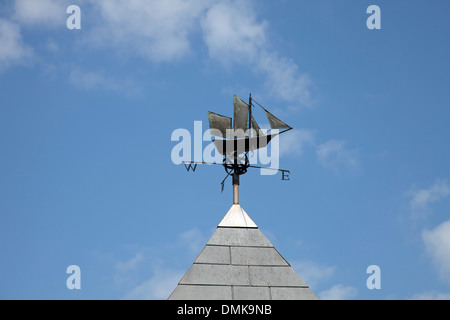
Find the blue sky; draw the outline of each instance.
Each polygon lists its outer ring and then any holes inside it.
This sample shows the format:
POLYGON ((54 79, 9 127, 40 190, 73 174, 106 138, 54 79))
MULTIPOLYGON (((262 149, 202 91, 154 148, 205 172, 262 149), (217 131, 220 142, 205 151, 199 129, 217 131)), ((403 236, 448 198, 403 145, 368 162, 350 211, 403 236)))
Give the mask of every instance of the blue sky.
POLYGON ((442 0, 426 1, 343 0, 219 1, 185 0, 150 1, 88 0, 0 1, 0 299, 166 299, 186 272, 232 204, 231 181, 220 194, 220 182, 226 174, 221 167, 201 166, 194 174, 173 163, 170 154, 177 142, 171 141, 172 131, 181 128, 194 131, 194 121, 201 121, 207 130, 207 110, 231 116, 233 93, 246 100, 249 94, 296 129, 280 137, 280 167, 292 170, 289 182, 253 171, 241 178, 241 205, 274 245, 319 297, 337 299, 450 299, 450 145, 450 58, 450 2, 442 0), (74 4, 81 8, 81 30, 68 30, 66 7, 74 4), (81 270, 81 290, 69 290, 66 285, 68 265, 78 265, 81 270), (381 271, 381 290, 368 290, 366 267, 377 264, 381 271), (381 7, 381 30, 369 30, 366 25, 368 5, 381 7))

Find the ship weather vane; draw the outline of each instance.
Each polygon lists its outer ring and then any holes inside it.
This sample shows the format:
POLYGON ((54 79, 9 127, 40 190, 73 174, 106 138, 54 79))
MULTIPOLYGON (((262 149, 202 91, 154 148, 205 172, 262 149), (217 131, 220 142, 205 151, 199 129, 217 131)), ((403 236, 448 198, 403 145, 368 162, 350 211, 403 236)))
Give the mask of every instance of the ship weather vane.
POLYGON ((209 111, 208 116, 211 136, 216 149, 223 158, 222 163, 215 163, 199 161, 183 161, 187 171, 192 170, 194 173, 198 164, 209 164, 222 165, 227 173, 226 177, 221 181, 221 188, 223 192, 225 182, 230 175, 233 179, 233 193, 234 203, 239 203, 238 196, 239 176, 245 174, 249 168, 257 168, 267 170, 281 171, 282 180, 289 180, 290 170, 259 166, 251 164, 249 160, 249 153, 268 146, 269 142, 282 133, 294 129, 276 117, 256 101, 252 97, 250 93, 248 104, 235 95, 233 99, 234 111, 234 122, 232 126, 232 118, 209 111), (266 132, 260 128, 252 114, 252 109, 255 105, 260 107, 264 110, 270 125, 270 130, 266 132))

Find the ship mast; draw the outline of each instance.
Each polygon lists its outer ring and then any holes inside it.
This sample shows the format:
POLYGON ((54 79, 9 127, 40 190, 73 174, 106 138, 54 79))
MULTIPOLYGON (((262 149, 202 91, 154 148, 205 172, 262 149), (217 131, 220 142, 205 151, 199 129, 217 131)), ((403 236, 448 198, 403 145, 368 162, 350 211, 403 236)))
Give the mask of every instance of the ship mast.
MULTIPOLYGON (((237 162, 237 154, 235 154, 234 161, 234 166, 235 168, 232 179, 233 179, 233 204, 239 204, 239 187, 240 183, 239 174, 237 169, 239 165, 237 162)), ((252 97, 250 92, 249 97, 249 103, 248 128, 248 137, 251 138, 252 134, 251 135, 252 129, 251 131, 252 123, 252 97)))

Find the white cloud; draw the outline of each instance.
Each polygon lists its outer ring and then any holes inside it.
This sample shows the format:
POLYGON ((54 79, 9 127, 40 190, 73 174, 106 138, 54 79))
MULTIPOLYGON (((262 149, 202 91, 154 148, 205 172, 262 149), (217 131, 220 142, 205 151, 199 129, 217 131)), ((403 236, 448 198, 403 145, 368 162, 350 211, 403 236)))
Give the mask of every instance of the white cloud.
POLYGON ((115 289, 122 291, 122 299, 150 300, 159 299, 167 299, 183 276, 184 272, 170 267, 166 267, 167 262, 155 257, 151 252, 144 250, 138 252, 128 260, 116 262, 114 267, 113 282, 115 289))
POLYGON ((173 270, 169 268, 164 269, 160 269, 154 270, 153 274, 151 278, 143 282, 134 288, 124 296, 124 299, 141 300, 166 300, 176 287, 183 275, 183 272, 173 270))
POLYGON ((416 294, 411 297, 410 300, 450 300, 450 293, 444 293, 433 291, 428 291, 430 292, 425 292, 416 294))
POLYGON ((67 18, 66 10, 67 6, 64 7, 65 1, 57 0, 15 0, 14 8, 15 12, 13 18, 24 25, 31 26, 59 26, 63 28, 67 27, 65 23, 67 18))
POLYGON ((182 245, 187 247, 190 251, 190 252, 198 254, 203 248, 204 247, 206 243, 206 239, 205 238, 199 229, 195 228, 190 230, 189 230, 182 233, 179 237, 182 245))
POLYGON ((68 79, 71 84, 78 88, 86 90, 99 89, 104 89, 121 93, 128 95, 135 95, 139 93, 139 87, 130 80, 124 79, 116 79, 97 71, 87 71, 83 70, 78 67, 71 67, 68 79))
POLYGON ((303 153, 305 147, 314 143, 315 138, 314 132, 310 130, 306 129, 295 129, 283 134, 280 143, 279 150, 280 156, 290 155, 301 156, 303 153))
POLYGON ((293 60, 283 57, 277 52, 273 50, 267 36, 268 22, 258 20, 255 10, 251 5, 252 2, 234 1, 229 0, 217 2, 209 7, 201 23, 206 44, 211 58, 223 65, 228 66, 234 63, 251 70, 256 74, 263 74, 265 86, 270 94, 281 100, 309 107, 313 105, 310 93, 311 79, 307 74, 299 72, 298 66, 293 60))
POLYGON ((317 145, 316 152, 317 158, 320 164, 326 168, 336 173, 336 174, 340 174, 345 171, 352 173, 359 173, 360 169, 359 157, 359 153, 357 149, 348 150, 346 147, 346 143, 347 142, 333 139, 318 146, 317 145))
POLYGON ((31 60, 33 56, 33 52, 31 48, 23 42, 21 31, 18 25, 7 20, 0 18, 0 72, 5 69, 11 66, 16 65, 27 63, 31 60))
POLYGON ((318 282, 322 281, 327 280, 333 275, 335 271, 335 267, 322 265, 318 263, 311 261, 294 261, 290 263, 295 272, 300 275, 303 280, 311 287, 316 286, 318 282))
POLYGON ((225 65, 232 63, 252 62, 256 58, 258 51, 263 49, 266 41, 266 30, 267 24, 264 22, 258 22, 254 10, 250 7, 249 2, 241 1, 216 1, 208 9, 201 23, 204 35, 204 39, 208 49, 210 57, 225 65))
MULTIPOLYGON (((61 28, 65 28, 66 9, 61 1, 57 0, 15 0, 12 4, 12 14, 10 19, 6 19, 0 18, 0 72, 11 66, 28 64, 36 58, 32 47, 24 42, 21 30, 21 26, 50 26, 61 25, 61 28)), ((55 42, 51 42, 47 41, 47 48, 55 53, 58 49, 55 42)))
POLYGON ((411 218, 424 218, 429 212, 429 208, 431 204, 437 201, 450 195, 450 187, 445 180, 437 180, 433 185, 426 189, 417 189, 416 187, 412 187, 407 193, 407 196, 411 197, 410 205, 411 213, 411 218))
POLYGON ((137 252, 133 257, 128 260, 124 261, 117 261, 114 266, 113 282, 116 287, 125 287, 131 284, 136 282, 138 277, 138 272, 141 267, 147 263, 143 252, 137 252))
POLYGON ((120 272, 127 272, 131 270, 135 270, 139 265, 139 264, 143 262, 144 256, 142 252, 138 252, 134 257, 129 260, 122 262, 120 261, 116 263, 116 270, 120 272))
POLYGON ((450 284, 450 220, 442 223, 432 230, 424 229, 422 232, 422 238, 427 252, 431 258, 434 264, 438 270, 439 274, 444 281, 450 284))
POLYGON ((48 38, 45 44, 46 49, 50 52, 55 53, 56 53, 60 52, 60 48, 57 42, 54 40, 50 38, 48 38))
POLYGON ((95 34, 90 38, 102 46, 111 46, 121 51, 134 52, 143 57, 155 62, 167 62, 179 59, 189 53, 191 48, 189 37, 192 33, 198 19, 208 2, 203 0, 167 0, 163 1, 135 0, 126 1, 118 0, 98 0, 91 3, 100 11, 101 21, 98 25, 95 34))
POLYGON ((98 25, 95 33, 90 35, 90 40, 100 46, 111 46, 122 52, 133 52, 154 62, 169 62, 180 59, 191 53, 191 39, 197 30, 202 31, 204 43, 211 59, 226 67, 236 64, 256 74, 262 74, 268 92, 279 99, 304 105, 311 106, 309 87, 312 81, 307 74, 302 74, 294 61, 280 56, 276 51, 271 50, 267 35, 268 24, 258 18, 251 1, 234 1, 174 0, 158 1, 136 0, 124 2, 117 0, 100 0, 91 3, 97 8, 102 19, 98 25))
POLYGON ((155 248, 142 248, 136 251, 128 260, 115 262, 113 278, 113 283, 117 289, 124 290, 123 299, 167 299, 183 276, 187 270, 182 270, 172 267, 178 263, 173 259, 179 256, 180 252, 186 253, 192 258, 199 254, 206 242, 205 237, 200 230, 194 228, 181 233, 174 243, 168 244, 163 248, 165 258, 158 258, 155 254, 155 248))
MULTIPOLYGON (((300 275, 305 282, 312 288, 318 285, 318 283, 329 280, 336 272, 336 267, 332 266, 322 265, 318 263, 313 261, 306 260, 304 261, 293 261, 291 264, 296 273, 300 275)), ((346 286, 339 284, 331 287, 330 289, 322 291, 318 293, 319 298, 323 300, 348 300, 356 298, 357 294, 357 289, 350 286, 346 286)))
MULTIPOLYGON (((249 72, 261 77, 266 92, 279 100, 289 102, 292 109, 300 105, 312 107, 310 94, 311 78, 305 73, 301 73, 297 64, 291 59, 282 56, 272 46, 268 38, 268 23, 258 16, 256 11, 257 1, 217 0, 133 0, 128 1, 116 0, 82 0, 83 18, 90 23, 89 28, 84 28, 78 44, 92 47, 112 49, 120 55, 139 56, 156 63, 177 61, 193 53, 192 43, 194 38, 200 35, 212 61, 225 66, 237 65, 244 72, 249 72)), ((50 0, 15 0, 13 19, 25 26, 47 26, 64 28, 67 17, 66 8, 70 1, 50 0)))
POLYGON ((265 83, 266 87, 272 95, 277 97, 282 100, 292 103, 296 103, 308 107, 313 107, 313 102, 311 96, 310 89, 312 81, 309 75, 298 71, 298 65, 291 59, 280 57, 277 53, 271 52, 262 52, 256 65, 257 70, 261 72, 265 75, 265 83))
MULTIPOLYGON (((103 86, 108 82, 100 73, 96 72, 88 72, 84 71, 77 67, 74 67, 70 72, 69 77, 69 81, 74 85, 80 88, 86 89, 90 89, 103 86)), ((110 87, 114 87, 116 86, 111 83, 107 85, 110 87)))
POLYGON ((345 286, 340 284, 334 286, 327 290, 323 291, 318 294, 321 300, 350 300, 355 298, 357 294, 357 289, 353 287, 349 286, 345 286))

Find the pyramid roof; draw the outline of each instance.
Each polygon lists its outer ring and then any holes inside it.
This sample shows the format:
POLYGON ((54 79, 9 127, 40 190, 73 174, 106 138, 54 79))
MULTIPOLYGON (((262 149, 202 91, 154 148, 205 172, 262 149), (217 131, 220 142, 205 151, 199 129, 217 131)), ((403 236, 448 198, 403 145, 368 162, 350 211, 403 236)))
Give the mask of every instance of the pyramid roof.
POLYGON ((190 268, 182 278, 175 289, 169 297, 169 300, 293 300, 318 299, 309 287, 296 273, 289 264, 260 230, 239 204, 234 204, 219 224, 216 230, 190 268))

